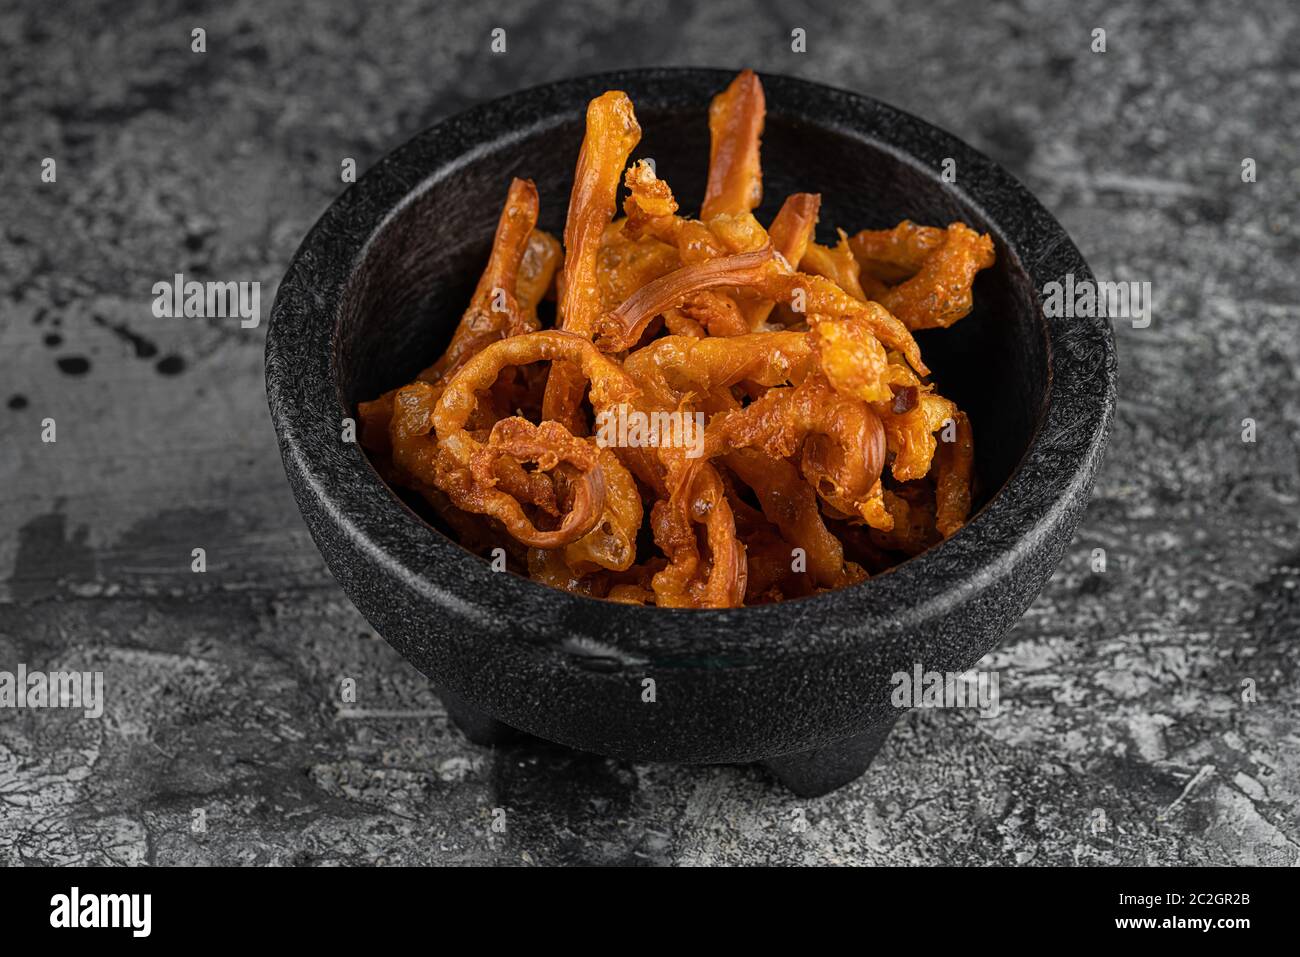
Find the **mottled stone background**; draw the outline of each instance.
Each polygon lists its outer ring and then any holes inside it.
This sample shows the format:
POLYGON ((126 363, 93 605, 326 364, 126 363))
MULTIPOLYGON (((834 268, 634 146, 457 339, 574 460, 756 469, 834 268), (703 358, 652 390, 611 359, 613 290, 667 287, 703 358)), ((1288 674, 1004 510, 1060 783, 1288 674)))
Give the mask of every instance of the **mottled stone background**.
POLYGON ((1300 307, 1297 302, 1300 93, 1300 8, 1286 0, 1248 4, 1039 2, 843 4, 658 0, 623 5, 553 0, 440 5, 237 1, 206 11, 175 2, 19 4, 0 11, 0 148, 4 176, 0 239, 0 666, 105 671, 108 709, 97 722, 60 711, 0 711, 0 863, 642 862, 657 863, 1297 863, 1300 785, 1300 540, 1300 307), (1145 331, 1120 323, 1121 401, 1107 460, 1083 528, 1049 586, 985 666, 1000 669, 1005 712, 994 720, 944 710, 910 714, 861 781, 821 800, 796 800, 753 768, 639 766, 548 748, 487 752, 454 731, 423 678, 371 632, 327 573, 290 499, 266 410, 262 377, 263 333, 227 320, 162 321, 151 316, 151 284, 166 277, 262 281, 264 317, 289 256, 340 186, 340 159, 352 155, 362 170, 424 126, 477 101, 558 77, 621 67, 670 64, 760 68, 866 91, 945 127, 1006 164, 1061 218, 1101 277, 1152 282, 1156 319, 1145 331), (340 715, 336 688, 345 675, 359 680, 359 714, 340 715), (509 808, 509 832, 490 834, 491 808, 509 808), (489 31, 507 28, 508 54, 489 53, 489 31), (40 183, 43 156, 57 158, 58 183, 40 183), (807 29, 808 54, 790 52, 791 28, 807 29), (207 548, 208 574, 189 571, 194 546, 207 548), (207 54, 190 52, 192 27, 207 29, 207 54), (58 420, 57 444, 38 438, 44 416, 58 420), (1257 160, 1258 183, 1240 181, 1242 158, 1257 160), (1107 53, 1090 52, 1092 28, 1107 30, 1107 53), (1258 421, 1258 442, 1241 442, 1244 417, 1258 421), (208 832, 191 833, 193 809, 206 809, 208 832), (1088 567, 1096 547, 1109 555, 1104 575, 1088 567), (1242 703, 1242 679, 1256 682, 1258 702, 1242 703))

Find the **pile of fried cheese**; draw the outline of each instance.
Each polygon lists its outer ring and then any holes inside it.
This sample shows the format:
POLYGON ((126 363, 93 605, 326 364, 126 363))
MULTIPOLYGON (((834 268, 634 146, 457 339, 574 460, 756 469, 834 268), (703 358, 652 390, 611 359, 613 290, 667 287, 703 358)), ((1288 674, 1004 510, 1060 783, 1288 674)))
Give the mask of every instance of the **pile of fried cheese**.
POLYGON ((707 187, 697 219, 682 215, 671 188, 648 159, 628 164, 641 133, 629 96, 613 90, 590 101, 562 241, 537 228, 540 196, 531 180, 510 182, 485 271, 444 353, 412 382, 359 405, 362 444, 387 482, 418 492, 463 546, 546 585, 595 598, 665 607, 731 607, 787 600, 853 584, 924 550, 961 529, 971 510, 973 438, 968 416, 936 391, 912 331, 949 326, 971 312, 974 276, 995 262, 992 240, 959 222, 942 227, 912 223, 816 242, 820 195, 790 194, 765 226, 752 214, 762 199, 760 148, 766 105, 760 79, 745 70, 710 103, 707 187))

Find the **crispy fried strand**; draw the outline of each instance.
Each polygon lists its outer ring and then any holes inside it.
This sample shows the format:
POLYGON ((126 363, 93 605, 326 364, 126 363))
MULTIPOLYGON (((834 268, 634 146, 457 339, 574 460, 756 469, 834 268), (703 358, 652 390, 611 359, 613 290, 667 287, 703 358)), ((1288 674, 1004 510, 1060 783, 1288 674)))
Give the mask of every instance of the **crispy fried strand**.
POLYGON ((863 301, 878 300, 887 292, 887 287, 869 274, 864 275, 849 246, 847 237, 843 230, 838 230, 839 243, 833 248, 814 243, 809 244, 798 267, 803 271, 828 278, 853 298, 863 301))
POLYGON ((818 220, 821 200, 820 194, 797 193, 788 197, 773 220, 768 232, 775 247, 789 263, 798 263, 802 260, 813 237, 818 220))
POLYGON ((841 512, 855 513, 871 494, 880 476, 886 452, 884 432, 879 419, 864 402, 836 394, 823 376, 811 376, 798 386, 771 389, 744 409, 727 412, 713 418, 706 431, 704 456, 713 457, 738 448, 759 448, 771 459, 790 459, 802 450, 802 471, 818 494, 841 512))
POLYGON ((651 319, 669 309, 677 308, 696 293, 727 286, 754 285, 759 281, 774 258, 774 250, 768 246, 756 251, 737 254, 682 267, 646 285, 605 318, 601 325, 599 343, 605 351, 621 351, 634 345, 651 319))
MULTIPOLYGON (((827 528, 818 510, 816 492, 803 478, 794 464, 784 459, 773 459, 756 449, 740 449, 726 455, 723 461, 756 494, 765 517, 776 526, 789 545, 803 549, 808 572, 818 586, 828 588, 839 587, 849 582, 840 542, 827 528)), ((793 561, 795 554, 789 553, 786 561, 793 561)))
POLYGON ((762 197, 762 181, 760 163, 760 142, 765 116, 765 102, 761 83, 751 70, 745 70, 722 92, 713 99, 708 113, 711 142, 709 172, 701 216, 706 221, 721 213, 749 212, 760 204, 762 197))
POLYGON ((477 404, 476 394, 492 384, 501 370, 509 366, 521 366, 540 361, 568 362, 574 365, 590 384, 592 403, 598 409, 603 409, 634 397, 637 391, 633 381, 620 365, 597 350, 591 342, 579 336, 560 330, 546 330, 503 340, 493 344, 470 360, 446 386, 438 406, 434 421, 440 442, 456 444, 477 404))
POLYGON ((936 512, 935 523, 939 532, 947 539, 962 527, 969 516, 972 495, 971 486, 974 450, 972 429, 966 413, 958 411, 955 415, 955 442, 941 442, 935 457, 936 512))
POLYGON ((813 357, 814 342, 807 333, 783 332, 752 334, 725 339, 666 336, 629 355, 622 366, 652 403, 661 408, 674 408, 684 398, 691 395, 703 397, 746 381, 769 387, 801 380, 807 373, 813 357))
POLYGON ((942 228, 919 225, 909 220, 904 220, 892 229, 878 230, 863 230, 849 239, 849 246, 864 272, 885 283, 898 283, 916 274, 926 259, 942 245, 945 239, 945 232, 942 228))
MULTIPOLYGON (((517 280, 538 216, 538 193, 532 180, 513 179, 499 219, 488 264, 478 283, 470 306, 463 315, 446 351, 424 375, 424 381, 438 381, 450 375, 487 344, 498 340, 521 328, 524 324, 518 296, 517 280)), ((534 282, 529 288, 530 293, 536 287, 534 282)), ((535 309, 536 299, 529 304, 535 309)))
POLYGON ((678 233, 684 221, 677 216, 678 205, 668 184, 658 178, 652 165, 647 160, 640 160, 628 169, 623 182, 629 192, 624 202, 624 211, 627 218, 625 227, 629 237, 638 238, 647 235, 674 246, 678 244, 678 233))
MULTIPOLYGON (((559 328, 589 339, 602 312, 598 268, 602 236, 613 215, 620 178, 628 158, 641 136, 630 99, 622 92, 612 90, 592 100, 587 109, 586 130, 575 174, 564 235, 565 257, 562 294, 559 306, 559 328)), ((571 365, 562 363, 552 368, 543 403, 544 418, 562 422, 574 435, 586 430, 579 418, 583 379, 571 365)))
MULTIPOLYGON (((492 430, 488 444, 472 455, 470 472, 480 483, 491 484, 494 468, 502 460, 518 468, 520 463, 535 462, 542 471, 551 472, 563 461, 579 469, 582 477, 575 487, 574 502, 562 525, 554 531, 516 538, 534 548, 564 548, 565 561, 574 569, 589 569, 594 566, 618 570, 629 568, 635 557, 635 538, 642 521, 642 505, 634 481, 612 453, 568 434, 558 423, 548 421, 536 426, 526 420, 514 417, 499 420, 492 430)), ((529 479, 540 479, 539 473, 525 473, 529 479)))
POLYGON ((674 470, 670 478, 670 496, 655 503, 651 518, 655 541, 669 559, 668 567, 654 576, 653 585, 658 604, 667 607, 734 607, 742 602, 746 590, 747 570, 744 546, 736 536, 734 518, 719 476, 711 466, 696 460, 674 470), (707 557, 700 551, 694 525, 704 524, 708 551, 707 557))
MULTIPOLYGON (((768 229, 769 236, 775 248, 788 263, 797 264, 803 260, 815 233, 819 213, 821 198, 819 194, 797 193, 787 198, 768 229)), ((742 306, 751 332, 765 331, 767 321, 776 303, 771 300, 763 299, 747 303, 742 306)))
MULTIPOLYGON (((474 465, 493 473, 491 461, 474 462, 473 454, 484 448, 476 441, 466 452, 465 461, 459 462, 446 446, 432 440, 430 435, 437 400, 434 387, 427 383, 415 382, 398 390, 391 427, 394 462, 407 473, 441 490, 455 507, 465 512, 489 516, 501 522, 513 537, 524 543, 534 543, 540 547, 554 547, 580 537, 598 521, 604 497, 603 478, 598 471, 589 468, 574 494, 574 507, 560 531, 549 534, 539 531, 525 513, 519 501, 507 491, 496 488, 498 478, 490 474, 487 482, 474 474, 474 465)), ((562 450, 561 457, 568 461, 576 450, 562 450)))
MULTIPOLYGON (((564 331, 545 331, 518 336, 495 343, 474 357, 448 382, 436 404, 414 431, 427 437, 430 425, 437 433, 437 455, 429 462, 414 459, 407 467, 434 476, 432 481, 462 510, 490 515, 503 523, 522 543, 545 548, 571 546, 565 553, 576 562, 623 569, 635 559, 635 539, 643 515, 634 482, 616 456, 589 440, 577 438, 552 419, 535 426, 520 417, 498 420, 486 445, 465 429, 478 403, 478 393, 495 381, 503 369, 546 360, 571 362, 591 384, 593 402, 600 408, 635 398, 638 390, 619 365, 600 354, 589 341, 564 331), (575 486, 574 503, 559 530, 540 532, 528 521, 514 496, 500 489, 499 463, 506 455, 517 462, 532 461, 548 473, 563 461, 579 470, 582 480, 575 486)), ((415 448, 412 455, 428 456, 426 449, 415 448)))
MULTIPOLYGON (((464 311, 447 350, 417 377, 420 382, 439 383, 487 344, 536 324, 536 306, 550 284, 559 254, 552 237, 534 229, 539 209, 538 193, 532 180, 513 179, 498 221, 487 266, 480 278, 468 308, 464 311)), ((391 390, 374 400, 358 404, 362 445, 382 455, 392 455, 389 431, 397 390, 391 390)))
POLYGON ((973 305, 972 285, 977 272, 994 264, 993 240, 987 235, 980 235, 962 223, 953 223, 948 228, 944 243, 926 259, 915 275, 884 293, 879 302, 910 330, 948 327, 969 313, 973 305))
POLYGON ((540 326, 537 316, 538 305, 552 287, 556 273, 564 259, 560 242, 544 230, 534 229, 529 237, 516 278, 516 297, 521 321, 507 333, 513 335, 539 330, 540 326))

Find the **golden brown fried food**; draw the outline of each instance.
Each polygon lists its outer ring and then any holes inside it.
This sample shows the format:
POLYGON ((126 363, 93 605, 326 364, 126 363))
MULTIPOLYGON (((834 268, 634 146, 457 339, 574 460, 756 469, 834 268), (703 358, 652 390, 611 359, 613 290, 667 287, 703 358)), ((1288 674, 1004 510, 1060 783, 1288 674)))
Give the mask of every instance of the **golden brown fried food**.
MULTIPOLYGON (((630 99, 622 92, 610 91, 593 100, 587 110, 586 132, 576 168, 564 234, 565 258, 559 307, 559 328, 589 339, 601 311, 601 289, 598 272, 603 235, 612 218, 620 180, 629 155, 641 137, 630 99)), ((570 364, 562 363, 552 367, 543 402, 543 416, 560 422, 575 434, 586 429, 579 416, 582 397, 582 379, 570 364)))
POLYGON ((758 286, 770 265, 775 262, 775 254, 770 245, 756 251, 725 256, 684 266, 644 286, 603 319, 599 328, 601 347, 607 351, 621 351, 635 345, 649 323, 664 311, 679 308, 690 298, 708 290, 736 286, 758 286))
MULTIPOLYGON (((440 381, 451 375, 487 344, 523 330, 525 323, 516 288, 521 266, 537 220, 539 205, 537 190, 532 180, 514 179, 500 216, 488 264, 478 283, 469 308, 462 317, 447 349, 426 374, 424 381, 440 381)), ((530 271, 541 272, 544 265, 530 263, 530 271)), ((529 304, 535 311, 536 299, 529 304)))
POLYGON ((726 412, 712 418, 705 436, 704 457, 711 458, 736 449, 760 449, 769 459, 793 461, 797 457, 808 484, 838 512, 850 514, 858 513, 877 485, 883 467, 886 449, 884 432, 878 417, 864 402, 835 392, 823 375, 812 374, 796 386, 769 389, 745 408, 726 412))
POLYGON ((863 230, 849 239, 850 248, 864 272, 887 284, 894 284, 914 276, 927 258, 943 244, 945 232, 940 228, 919 225, 909 220, 904 220, 892 229, 882 230, 863 230))
POLYGON ((714 98, 709 111, 709 124, 711 139, 709 174, 701 212, 702 219, 708 220, 721 213, 749 212, 758 206, 762 197, 762 183, 760 163, 760 140, 765 118, 765 102, 761 83, 752 71, 746 70, 739 74, 729 87, 714 98))
POLYGON ((682 215, 673 191, 646 160, 627 165, 641 133, 628 96, 612 90, 589 103, 562 246, 536 226, 539 194, 530 180, 512 181, 485 270, 447 348, 416 380, 358 406, 362 442, 386 480, 419 492, 463 545, 482 554, 501 549, 509 567, 555 588, 612 601, 668 607, 727 607, 791 599, 853 584, 956 533, 971 515, 975 447, 970 419, 936 389, 911 330, 946 327, 971 312, 974 276, 994 263, 992 240, 957 222, 941 229, 905 221, 890 230, 866 230, 824 246, 816 238, 822 196, 808 192, 789 195, 766 228, 754 214, 762 199, 760 145, 766 110, 761 82, 747 70, 715 97, 709 109, 710 165, 699 218, 682 215), (541 329, 537 305, 552 295, 558 300, 556 329, 541 329), (619 181, 628 189, 621 219, 614 219, 619 181))
MULTIPOLYGON (((820 196, 816 194, 798 193, 788 197, 772 222, 768 232, 774 247, 788 263, 800 264, 813 240, 820 209, 820 196)), ((745 304, 744 310, 750 330, 756 332, 765 330, 767 321, 775 305, 772 300, 762 299, 745 304)))
POLYGON ((973 437, 968 417, 960 411, 955 414, 955 441, 941 443, 936 455, 935 472, 936 515, 935 520, 937 529, 944 538, 950 537, 964 525, 969 515, 971 504, 974 448, 973 437))
POLYGON ((878 300, 909 329, 946 328, 969 313, 973 304, 972 285, 977 272, 992 265, 994 261, 993 240, 987 235, 980 235, 961 223, 953 223, 948 228, 944 242, 926 258, 915 275, 885 292, 878 300))

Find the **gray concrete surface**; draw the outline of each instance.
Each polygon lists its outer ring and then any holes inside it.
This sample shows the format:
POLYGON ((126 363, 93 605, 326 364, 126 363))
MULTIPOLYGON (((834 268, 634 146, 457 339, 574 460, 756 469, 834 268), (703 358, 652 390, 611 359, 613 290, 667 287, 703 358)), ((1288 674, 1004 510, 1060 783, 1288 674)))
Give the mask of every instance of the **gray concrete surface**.
POLYGON ((0 5, 0 131, 5 201, 0 223, 0 668, 103 670, 109 701, 99 721, 58 710, 0 710, 0 863, 605 863, 1295 864, 1300 856, 1300 719, 1297 638, 1300 631, 1300 306, 1297 301, 1300 92, 1300 8, 1283 0, 1255 4, 1019 2, 843 5, 656 2, 544 2, 373 5, 327 0, 190 10, 179 3, 0 5), (299 519, 282 474, 261 385, 263 333, 227 320, 162 320, 150 314, 152 283, 171 277, 262 281, 264 316, 292 250, 339 187, 341 158, 366 166, 432 121, 482 99, 576 72, 660 64, 747 66, 825 81, 878 96, 947 128, 1005 163, 1062 219, 1101 277, 1152 282, 1156 308, 1150 329, 1118 325, 1123 395, 1107 461, 1083 529, 1047 589, 984 667, 1000 669, 1004 712, 991 720, 954 710, 911 713, 860 782, 821 800, 796 800, 753 769, 635 766, 549 748, 487 752, 458 736, 420 675, 372 633, 326 572, 299 519), (357 680, 357 705, 340 712, 338 683, 357 680), (488 52, 494 26, 507 29, 507 54, 488 52), (191 573, 191 548, 207 549, 207 574, 191 573), (791 28, 807 30, 808 53, 790 52, 791 28), (190 52, 191 28, 207 29, 207 53, 190 52), (57 420, 57 443, 40 441, 42 418, 57 420), (45 156, 57 159, 57 183, 40 182, 45 156), (1095 26, 1107 30, 1107 53, 1089 50, 1095 26), (1257 183, 1241 182, 1242 158, 1257 161, 1257 183), (507 832, 490 830, 495 807, 507 808, 507 832), (1257 421, 1257 442, 1242 442, 1242 419, 1257 421), (1107 550, 1106 572, 1091 571, 1093 549, 1107 550))

